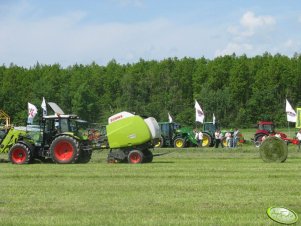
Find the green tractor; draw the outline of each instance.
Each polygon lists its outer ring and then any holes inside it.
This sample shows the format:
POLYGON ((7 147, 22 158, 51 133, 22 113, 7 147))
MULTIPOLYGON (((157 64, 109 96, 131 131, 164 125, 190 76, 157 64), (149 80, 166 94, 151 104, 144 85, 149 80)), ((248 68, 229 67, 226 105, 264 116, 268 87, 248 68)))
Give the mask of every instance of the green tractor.
MULTIPOLYGON (((43 116, 40 125, 29 125, 23 130, 17 130, 13 128, 9 129, 1 141, 0 148, 0 152, 8 152, 9 160, 15 164, 26 164, 30 163, 35 159, 46 160, 51 159, 56 163, 66 164, 73 163, 86 163, 90 161, 92 153, 92 146, 89 137, 89 131, 87 130, 88 124, 86 121, 80 120, 78 116, 74 115, 66 115, 61 111, 54 111, 58 114, 46 116, 43 116)), ((58 106, 54 103, 49 103, 50 106, 58 106)))
POLYGON ((204 122, 203 125, 203 131, 202 129, 203 135, 203 147, 210 147, 214 146, 215 142, 215 138, 214 134, 217 129, 219 128, 218 125, 218 124, 211 122, 204 122))
POLYGON ((180 123, 168 122, 159 122, 159 124, 161 132, 161 136, 158 143, 154 146, 158 148, 165 147, 169 147, 182 148, 192 146, 197 146, 197 142, 195 138, 195 135, 192 129, 187 127, 181 127, 180 123))
MULTIPOLYGON (((218 123, 208 122, 204 122, 203 125, 203 147, 213 147, 215 144, 215 131, 218 129, 220 129, 218 123)), ((227 147, 227 141, 225 135, 228 132, 230 132, 233 137, 233 131, 228 131, 222 130, 221 132, 223 135, 222 143, 224 147, 227 147)), ((237 145, 239 145, 245 142, 243 135, 240 133, 239 132, 238 137, 237 145)))

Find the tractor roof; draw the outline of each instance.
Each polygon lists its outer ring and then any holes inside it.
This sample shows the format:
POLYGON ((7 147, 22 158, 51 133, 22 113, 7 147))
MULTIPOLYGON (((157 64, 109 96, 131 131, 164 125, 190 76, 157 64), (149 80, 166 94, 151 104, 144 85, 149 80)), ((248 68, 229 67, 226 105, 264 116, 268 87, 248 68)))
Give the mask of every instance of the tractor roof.
POLYGON ((258 124, 261 125, 272 125, 275 123, 268 121, 259 121, 258 124))
POLYGON ((48 102, 48 104, 52 109, 55 113, 62 115, 66 114, 63 112, 63 111, 56 103, 52 102, 48 102))
POLYGON ((48 119, 52 119, 67 118, 77 119, 80 118, 76 115, 58 115, 60 116, 56 115, 46 115, 48 116, 43 116, 43 118, 48 119))

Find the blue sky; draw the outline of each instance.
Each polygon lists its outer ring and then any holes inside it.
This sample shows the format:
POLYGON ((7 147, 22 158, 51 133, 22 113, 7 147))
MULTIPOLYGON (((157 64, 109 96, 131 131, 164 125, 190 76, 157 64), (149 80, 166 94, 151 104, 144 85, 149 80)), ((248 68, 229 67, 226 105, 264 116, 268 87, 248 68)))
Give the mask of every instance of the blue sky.
POLYGON ((12 63, 21 66, 28 67, 33 66, 38 62, 42 64, 51 64, 58 63, 64 67, 76 64, 89 64, 95 62, 103 66, 113 59, 122 64, 136 62, 141 58, 147 60, 160 60, 170 57, 192 57, 197 58, 204 57, 209 59, 233 53, 240 55, 245 54, 250 57, 268 52, 274 54, 278 53, 292 57, 296 53, 301 53, 301 0, 247 0, 241 1, 233 0, 136 0, 13 0, 0 0, 0 64, 8 65, 12 63))

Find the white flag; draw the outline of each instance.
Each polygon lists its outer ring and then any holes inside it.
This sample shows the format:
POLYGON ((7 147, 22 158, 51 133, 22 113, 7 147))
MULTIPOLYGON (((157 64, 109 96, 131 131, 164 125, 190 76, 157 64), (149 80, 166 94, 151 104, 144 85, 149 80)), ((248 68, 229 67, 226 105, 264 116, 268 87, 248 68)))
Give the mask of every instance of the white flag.
POLYGON ((46 116, 47 114, 47 110, 45 98, 43 96, 43 100, 41 106, 41 107, 43 110, 43 116, 46 116))
POLYGON ((173 120, 170 114, 168 112, 168 118, 170 123, 174 122, 173 121, 173 120))
POLYGON ((203 123, 204 119, 205 115, 204 117, 204 113, 201 108, 198 102, 195 100, 195 105, 196 117, 196 121, 203 123))
POLYGON ((294 110, 286 98, 286 105, 287 121, 290 122, 296 122, 297 117, 296 114, 295 110, 294 110))
POLYGON ((213 114, 213 124, 215 124, 216 120, 214 113, 213 114))
POLYGON ((28 123, 31 123, 32 125, 33 120, 36 115, 38 111, 35 105, 34 105, 30 103, 28 103, 28 123))

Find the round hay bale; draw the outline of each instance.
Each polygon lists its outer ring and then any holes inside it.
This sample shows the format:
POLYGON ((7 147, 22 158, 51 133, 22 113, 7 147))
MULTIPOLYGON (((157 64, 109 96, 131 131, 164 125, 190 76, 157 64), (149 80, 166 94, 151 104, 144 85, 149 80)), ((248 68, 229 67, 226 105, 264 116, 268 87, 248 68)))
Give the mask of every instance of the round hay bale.
POLYGON ((288 154, 288 150, 287 143, 281 139, 276 137, 267 137, 261 144, 259 149, 261 158, 266 162, 285 162, 285 161, 287 158, 288 154))

